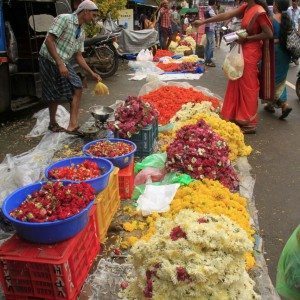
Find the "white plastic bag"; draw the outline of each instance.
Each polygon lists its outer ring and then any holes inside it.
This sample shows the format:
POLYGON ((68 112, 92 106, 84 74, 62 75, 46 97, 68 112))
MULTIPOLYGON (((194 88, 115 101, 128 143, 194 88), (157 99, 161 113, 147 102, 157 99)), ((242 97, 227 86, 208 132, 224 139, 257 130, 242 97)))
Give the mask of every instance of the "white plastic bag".
POLYGON ((224 62, 223 66, 223 70, 228 79, 232 80, 236 80, 242 77, 244 69, 244 60, 242 51, 242 47, 238 44, 236 44, 227 55, 224 62))
POLYGON ((177 191, 181 184, 177 184, 161 185, 159 186, 148 184, 145 189, 144 193, 138 198, 137 203, 138 204, 137 209, 141 211, 144 216, 150 214, 154 212, 165 212, 169 210, 169 206, 173 199, 177 191))
POLYGON ((139 61, 153 61, 153 55, 151 51, 147 49, 142 49, 138 54, 136 60, 139 61))
MULTIPOLYGON (((48 127, 50 120, 49 112, 48 108, 39 111, 32 116, 37 119, 37 121, 34 127, 31 131, 26 137, 37 137, 43 135, 48 132, 48 127)), ((69 122, 70 115, 69 113, 63 106, 59 105, 57 110, 57 114, 56 116, 58 124, 65 128, 67 128, 67 126, 69 122)))

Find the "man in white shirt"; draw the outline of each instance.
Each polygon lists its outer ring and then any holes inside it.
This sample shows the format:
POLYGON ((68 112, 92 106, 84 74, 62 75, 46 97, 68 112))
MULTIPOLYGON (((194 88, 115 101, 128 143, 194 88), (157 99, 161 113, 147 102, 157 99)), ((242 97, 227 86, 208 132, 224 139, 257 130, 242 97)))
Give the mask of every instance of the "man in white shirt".
POLYGON ((299 0, 292 0, 292 6, 288 8, 288 11, 287 11, 293 23, 293 25, 296 31, 298 31, 299 34, 300 32, 300 6, 299 8, 297 1, 299 0))
MULTIPOLYGON (((297 1, 299 0, 292 0, 292 6, 288 8, 287 12, 291 19, 293 24, 293 26, 298 33, 300 34, 300 6, 299 8, 297 1)), ((299 65, 299 60, 297 59, 293 59, 293 62, 297 65, 299 65)))

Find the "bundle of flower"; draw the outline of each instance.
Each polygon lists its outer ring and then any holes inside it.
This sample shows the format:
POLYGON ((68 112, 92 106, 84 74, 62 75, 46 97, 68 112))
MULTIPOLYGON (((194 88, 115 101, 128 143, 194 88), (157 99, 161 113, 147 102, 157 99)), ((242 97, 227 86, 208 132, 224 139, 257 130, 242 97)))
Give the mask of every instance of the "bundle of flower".
POLYGON ((191 55, 187 56, 183 56, 183 57, 179 59, 179 61, 186 62, 198 62, 200 60, 198 56, 196 55, 191 55))
POLYGON ((193 49, 195 49, 196 45, 196 42, 193 37, 189 36, 186 37, 182 40, 179 42, 179 46, 185 46, 189 47, 193 49))
POLYGON ((130 96, 125 100, 124 104, 120 105, 115 111, 115 121, 108 123, 108 128, 114 132, 118 133, 119 137, 124 138, 130 138, 132 135, 137 133, 146 126, 152 123, 158 117, 158 113, 154 107, 150 104, 143 101, 138 97, 130 96))
POLYGON ((170 62, 172 63, 159 63, 158 62, 157 67, 166 72, 172 72, 191 73, 195 73, 200 66, 202 65, 197 62, 186 62, 176 63, 170 62))
POLYGON ((147 241, 138 241, 131 250, 131 260, 135 269, 136 275, 124 292, 124 298, 129 299, 225 299, 237 300, 242 299, 247 300, 261 298, 253 291, 254 283, 245 270, 244 252, 252 250, 253 244, 248 238, 246 232, 228 218, 224 216, 218 216, 211 214, 201 214, 188 210, 183 210, 173 219, 159 218, 156 224, 156 233, 147 241))
POLYGON ((81 163, 80 164, 63 167, 55 168, 49 171, 49 178, 54 179, 65 179, 70 180, 81 181, 98 177, 102 174, 102 170, 101 170, 96 162, 86 159, 88 160, 85 160, 81 163))
POLYGON ((142 96, 143 100, 151 104, 158 110, 159 114, 159 123, 163 125, 169 123, 171 118, 175 115, 177 111, 181 109, 182 105, 190 102, 197 103, 201 103, 205 101, 211 102, 213 107, 216 109, 220 106, 220 101, 215 97, 207 94, 203 92, 197 90, 193 88, 188 88, 180 87, 173 85, 175 86, 162 86, 159 88, 150 92, 147 94, 142 96))
POLYGON ((196 103, 190 102, 182 105, 181 109, 178 111, 176 113, 171 119, 170 121, 171 123, 178 122, 183 122, 192 118, 194 118, 192 117, 201 113, 218 117, 218 109, 213 106, 211 102, 205 101, 204 101, 200 103, 196 103))
POLYGON ((175 140, 167 147, 167 158, 166 167, 169 172, 180 172, 188 174, 196 179, 202 179, 207 178, 220 181, 223 185, 227 187, 232 191, 237 191, 239 183, 237 175, 229 160, 229 148, 223 139, 217 134, 202 120, 195 125, 184 126, 177 132, 175 140))
POLYGON ((185 45, 181 45, 181 46, 176 47, 175 52, 175 54, 179 55, 179 54, 183 55, 185 51, 189 51, 192 50, 191 47, 189 47, 185 45))
POLYGON ((133 146, 125 142, 112 142, 108 140, 104 140, 106 141, 100 141, 91 146, 87 151, 90 154, 97 157, 107 157, 111 158, 121 156, 129 153, 133 151, 133 146))
POLYGON ((34 222, 39 223, 56 221, 65 219, 79 213, 83 209, 95 198, 95 191, 88 183, 80 183, 64 185, 60 182, 48 182, 39 190, 32 193, 21 203, 19 207, 10 212, 10 215, 15 219, 26 222, 34 222))
POLYGON ((186 114, 190 117, 185 117, 178 120, 175 124, 173 129, 175 132, 181 128, 187 125, 191 125, 196 124, 199 120, 203 120, 224 140, 228 146, 230 151, 229 154, 229 160, 235 160, 239 156, 247 156, 251 154, 252 150, 251 146, 247 146, 245 143, 243 134, 239 127, 235 124, 231 122, 223 120, 217 115, 210 115, 204 112, 205 113, 193 114, 186 114))
POLYGON ((175 54, 174 53, 168 50, 166 50, 158 49, 156 52, 155 56, 153 57, 153 61, 156 62, 158 62, 160 58, 168 56, 171 57, 175 54))

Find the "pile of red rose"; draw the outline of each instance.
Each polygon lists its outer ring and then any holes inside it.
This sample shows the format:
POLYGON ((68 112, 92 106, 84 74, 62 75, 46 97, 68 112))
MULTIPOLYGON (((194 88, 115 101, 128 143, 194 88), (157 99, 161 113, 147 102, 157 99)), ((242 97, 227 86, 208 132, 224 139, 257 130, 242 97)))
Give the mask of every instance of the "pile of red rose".
POLYGON ((163 125, 167 124, 174 115, 181 109, 182 105, 189 102, 200 103, 204 101, 208 101, 212 103, 213 107, 216 108, 220 106, 220 102, 217 98, 210 95, 204 93, 193 88, 187 88, 176 86, 161 86, 161 87, 152 91, 147 94, 142 96, 143 100, 151 104, 156 108, 159 113, 159 123, 163 125))
POLYGON ((153 61, 156 62, 158 62, 160 58, 168 56, 168 57, 172 57, 174 54, 174 53, 168 50, 166 50, 158 49, 156 52, 155 56, 153 57, 153 61))
POLYGON ((167 147, 167 161, 166 166, 169 172, 180 172, 189 174, 193 178, 197 179, 210 178, 208 179, 218 180, 232 191, 237 191, 238 187, 238 178, 236 173, 229 160, 229 148, 223 139, 217 134, 202 120, 195 125, 190 125, 182 127, 177 133, 175 140, 167 147))
POLYGON ((98 177, 102 175, 102 170, 101 170, 96 162, 89 160, 85 160, 81 163, 76 165, 74 165, 63 167, 55 168, 49 171, 49 177, 52 179, 63 179, 68 180, 81 181, 91 179, 98 177))
POLYGON ((40 190, 36 191, 31 194, 23 201, 19 207, 10 212, 11 217, 24 222, 34 222, 39 223, 50 222, 58 220, 62 220, 77 214, 87 206, 95 197, 95 192, 91 185, 84 183, 76 183, 64 185, 60 182, 48 182, 42 186, 40 190))
POLYGON ((197 72, 198 69, 202 67, 202 66, 200 63, 196 62, 191 62, 173 63, 163 63, 161 62, 156 65, 156 66, 165 72, 174 72, 189 73, 193 73, 197 72))
POLYGON ((87 151, 90 154, 94 156, 101 157, 107 157, 111 158, 128 154, 134 150, 133 146, 125 142, 112 142, 108 140, 104 141, 100 141, 92 145, 87 151))
POLYGON ((117 108, 114 115, 116 120, 108 124, 109 129, 118 134, 122 138, 130 138, 132 135, 137 133, 146 126, 152 123, 158 117, 158 113, 154 107, 150 104, 142 101, 142 99, 134 96, 129 96, 122 105, 117 108))

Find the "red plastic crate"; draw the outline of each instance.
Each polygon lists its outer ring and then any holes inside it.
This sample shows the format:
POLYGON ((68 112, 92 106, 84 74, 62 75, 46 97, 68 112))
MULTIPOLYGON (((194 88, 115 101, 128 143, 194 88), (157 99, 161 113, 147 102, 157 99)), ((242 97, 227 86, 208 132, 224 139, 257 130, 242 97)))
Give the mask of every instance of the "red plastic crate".
POLYGON ((121 200, 131 199, 132 194, 134 189, 134 162, 133 162, 127 167, 119 170, 119 188, 120 196, 121 200))
POLYGON ((2 288, 7 299, 14 300, 49 299, 57 300, 66 299, 76 299, 80 292, 85 280, 100 249, 100 245, 98 241, 95 219, 95 206, 93 206, 90 213, 90 218, 88 224, 81 232, 74 237, 66 241, 51 245, 33 244, 25 241, 15 235, 0 247, 0 277, 2 288))

